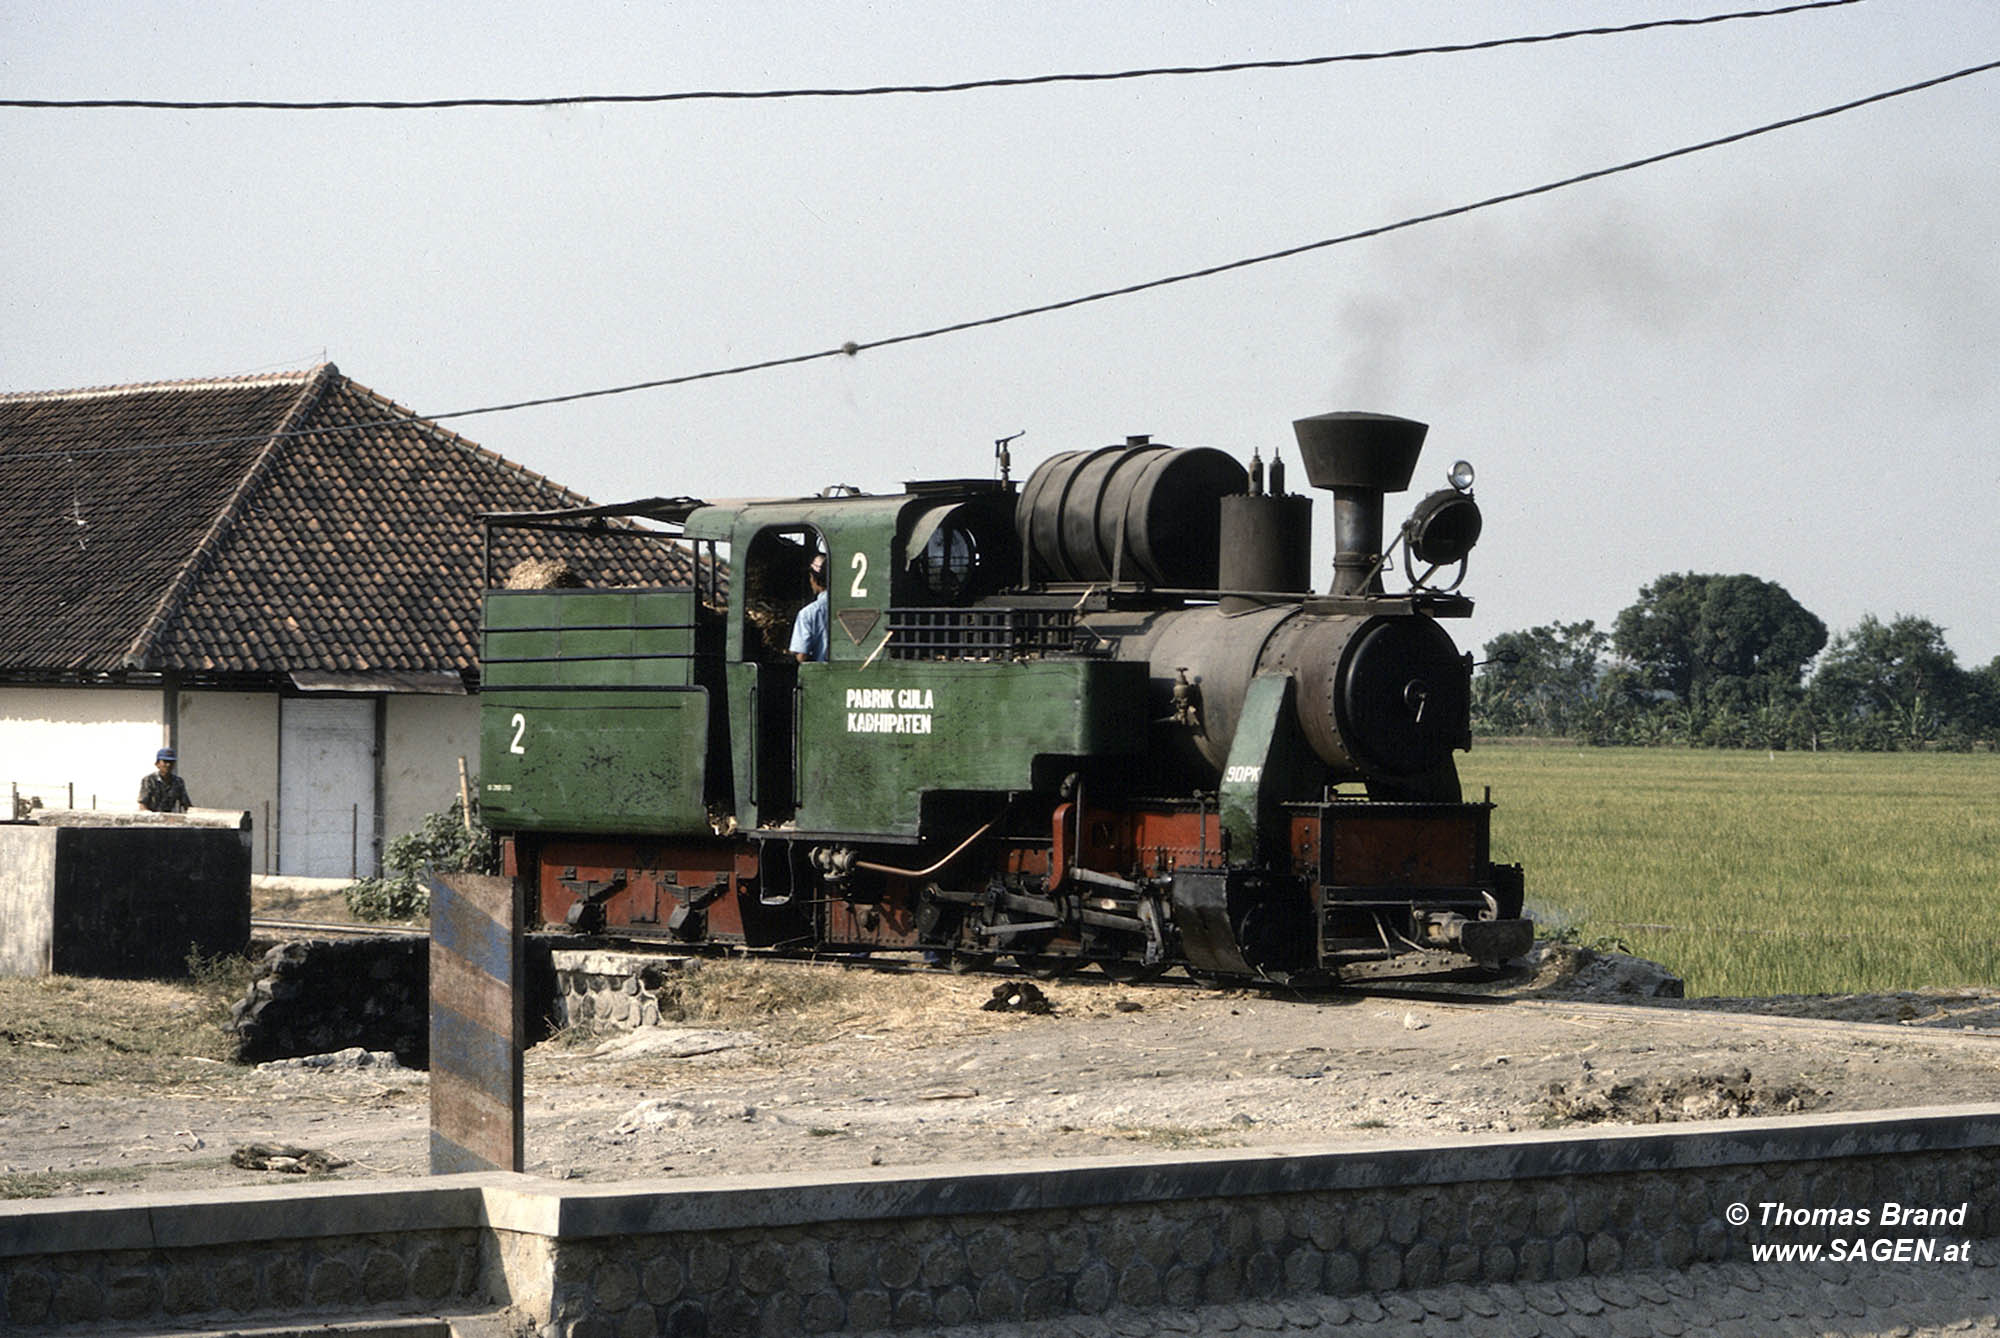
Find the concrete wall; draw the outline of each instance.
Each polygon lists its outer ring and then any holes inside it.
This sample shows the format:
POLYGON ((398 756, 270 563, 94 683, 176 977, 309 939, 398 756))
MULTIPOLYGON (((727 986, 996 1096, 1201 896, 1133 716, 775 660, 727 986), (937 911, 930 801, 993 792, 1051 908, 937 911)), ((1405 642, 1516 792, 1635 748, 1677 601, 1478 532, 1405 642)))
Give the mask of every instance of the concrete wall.
MULTIPOLYGON (((1722 1267, 1741 1266, 1742 1287, 1838 1301, 1850 1316, 1906 1299, 1943 1298, 1938 1328, 1992 1294, 1990 1238, 2000 1231, 2000 1105, 1470 1138, 1450 1143, 1248 1151, 588 1186, 495 1175, 208 1195, 0 1204, 0 1330, 81 1333, 109 1318, 138 1322, 250 1319, 306 1311, 326 1320, 455 1303, 506 1307, 545 1338, 648 1333, 726 1335, 948 1330, 981 1322, 1007 1334, 1038 1318, 1108 1315, 1119 1332, 1159 1332, 1148 1316, 1244 1306, 1257 1330, 1319 1327, 1324 1316, 1391 1313, 1425 1333, 1495 1332, 1485 1315, 1599 1315, 1615 1304, 1646 1322, 1639 1300, 1696 1297, 1722 1267), (1926 1263, 1912 1286, 1842 1293, 1853 1277, 1874 1287, 1882 1270, 1749 1271, 1753 1244, 1829 1242, 1838 1237, 1936 1239, 1970 1256, 1926 1263), (1853 1230, 1736 1224, 1738 1206, 1879 1210, 1885 1202, 1965 1212, 1953 1226, 1853 1230)), ((1681 1306, 1662 1311, 1669 1333, 1706 1327, 1681 1306)), ((1926 1317, 1898 1308, 1883 1320, 1926 1317)))
POLYGON ((0 825, 0 977, 38 977, 50 973, 53 947, 55 860, 58 829, 24 825, 0 825))
POLYGON ((140 781, 151 768, 155 751, 165 743, 162 693, 156 690, 37 687, 0 687, 0 803, 5 801, 5 787, 14 785, 40 796, 48 807, 69 806, 70 785, 75 787, 75 807, 134 810, 140 781))
POLYGON ((167 820, 135 825, 0 826, 0 968, 0 973, 15 975, 55 974, 118 977, 163 977, 184 974, 191 949, 210 955, 240 952, 249 939, 250 917, 248 831, 167 820))

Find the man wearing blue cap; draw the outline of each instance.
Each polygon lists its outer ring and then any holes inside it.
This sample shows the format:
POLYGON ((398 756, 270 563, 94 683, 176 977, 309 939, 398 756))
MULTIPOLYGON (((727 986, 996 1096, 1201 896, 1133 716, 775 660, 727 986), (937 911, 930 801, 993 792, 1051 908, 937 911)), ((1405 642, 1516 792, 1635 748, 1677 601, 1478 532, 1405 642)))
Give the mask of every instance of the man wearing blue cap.
POLYGON ((829 598, 826 554, 815 554, 810 564, 809 579, 813 598, 797 612, 789 647, 794 659, 799 663, 827 661, 829 646, 829 598))
POLYGON ((163 748, 157 751, 155 769, 143 778, 138 797, 139 807, 144 811, 177 813, 186 811, 192 806, 188 791, 183 781, 175 772, 177 757, 173 749, 163 748))

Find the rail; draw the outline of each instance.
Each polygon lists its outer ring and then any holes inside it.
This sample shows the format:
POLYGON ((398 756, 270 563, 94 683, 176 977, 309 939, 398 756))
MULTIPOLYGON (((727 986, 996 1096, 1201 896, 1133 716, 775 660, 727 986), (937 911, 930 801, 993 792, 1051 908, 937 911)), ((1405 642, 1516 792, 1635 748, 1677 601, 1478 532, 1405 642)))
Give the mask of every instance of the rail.
POLYGON ((406 925, 381 925, 335 922, 319 922, 253 917, 250 922, 253 939, 262 931, 269 933, 297 933, 359 937, 403 936, 428 933, 428 926, 424 924, 406 925))

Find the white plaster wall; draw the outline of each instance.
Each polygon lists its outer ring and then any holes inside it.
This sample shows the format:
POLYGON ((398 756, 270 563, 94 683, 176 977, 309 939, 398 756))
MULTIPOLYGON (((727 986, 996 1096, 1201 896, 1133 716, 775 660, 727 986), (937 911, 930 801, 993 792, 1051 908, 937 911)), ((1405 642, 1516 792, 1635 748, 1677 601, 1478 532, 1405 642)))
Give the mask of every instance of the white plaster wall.
MULTIPOLYGON (((0 804, 6 801, 10 782, 60 807, 74 782, 77 806, 134 811, 139 784, 165 740, 160 693, 150 689, 0 688, 0 804)), ((252 868, 257 873, 272 872, 279 796, 279 699, 277 695, 190 690, 178 697, 180 770, 198 807, 247 810, 253 823, 252 868)), ((458 795, 458 758, 477 776, 480 712, 476 696, 391 695, 387 700, 381 799, 384 841, 414 830, 426 814, 446 810, 458 795)))
POLYGON ((476 779, 479 763, 479 700, 478 696, 392 695, 387 700, 382 806, 384 842, 415 830, 427 814, 446 810, 458 796, 458 760, 463 756, 469 773, 476 779))
POLYGON ((74 784, 76 807, 134 811, 141 779, 152 769, 154 754, 165 742, 161 694, 158 690, 54 687, 0 687, 0 802, 5 802, 11 785, 41 796, 48 807, 67 804, 70 785, 74 784))
POLYGON ((252 821, 252 872, 271 873, 276 840, 271 825, 276 816, 279 787, 279 697, 274 693, 186 691, 179 696, 179 770, 197 807, 245 810, 252 821))

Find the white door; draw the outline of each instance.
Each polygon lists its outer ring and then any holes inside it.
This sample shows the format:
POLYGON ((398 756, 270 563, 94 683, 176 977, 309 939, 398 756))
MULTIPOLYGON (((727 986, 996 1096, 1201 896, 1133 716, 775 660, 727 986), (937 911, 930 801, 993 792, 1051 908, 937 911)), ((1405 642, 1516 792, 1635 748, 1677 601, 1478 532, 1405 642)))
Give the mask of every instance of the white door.
POLYGON ((376 706, 373 700, 286 698, 282 704, 279 843, 278 871, 282 874, 315 877, 370 876, 377 872, 375 833, 377 817, 375 739, 376 706))

